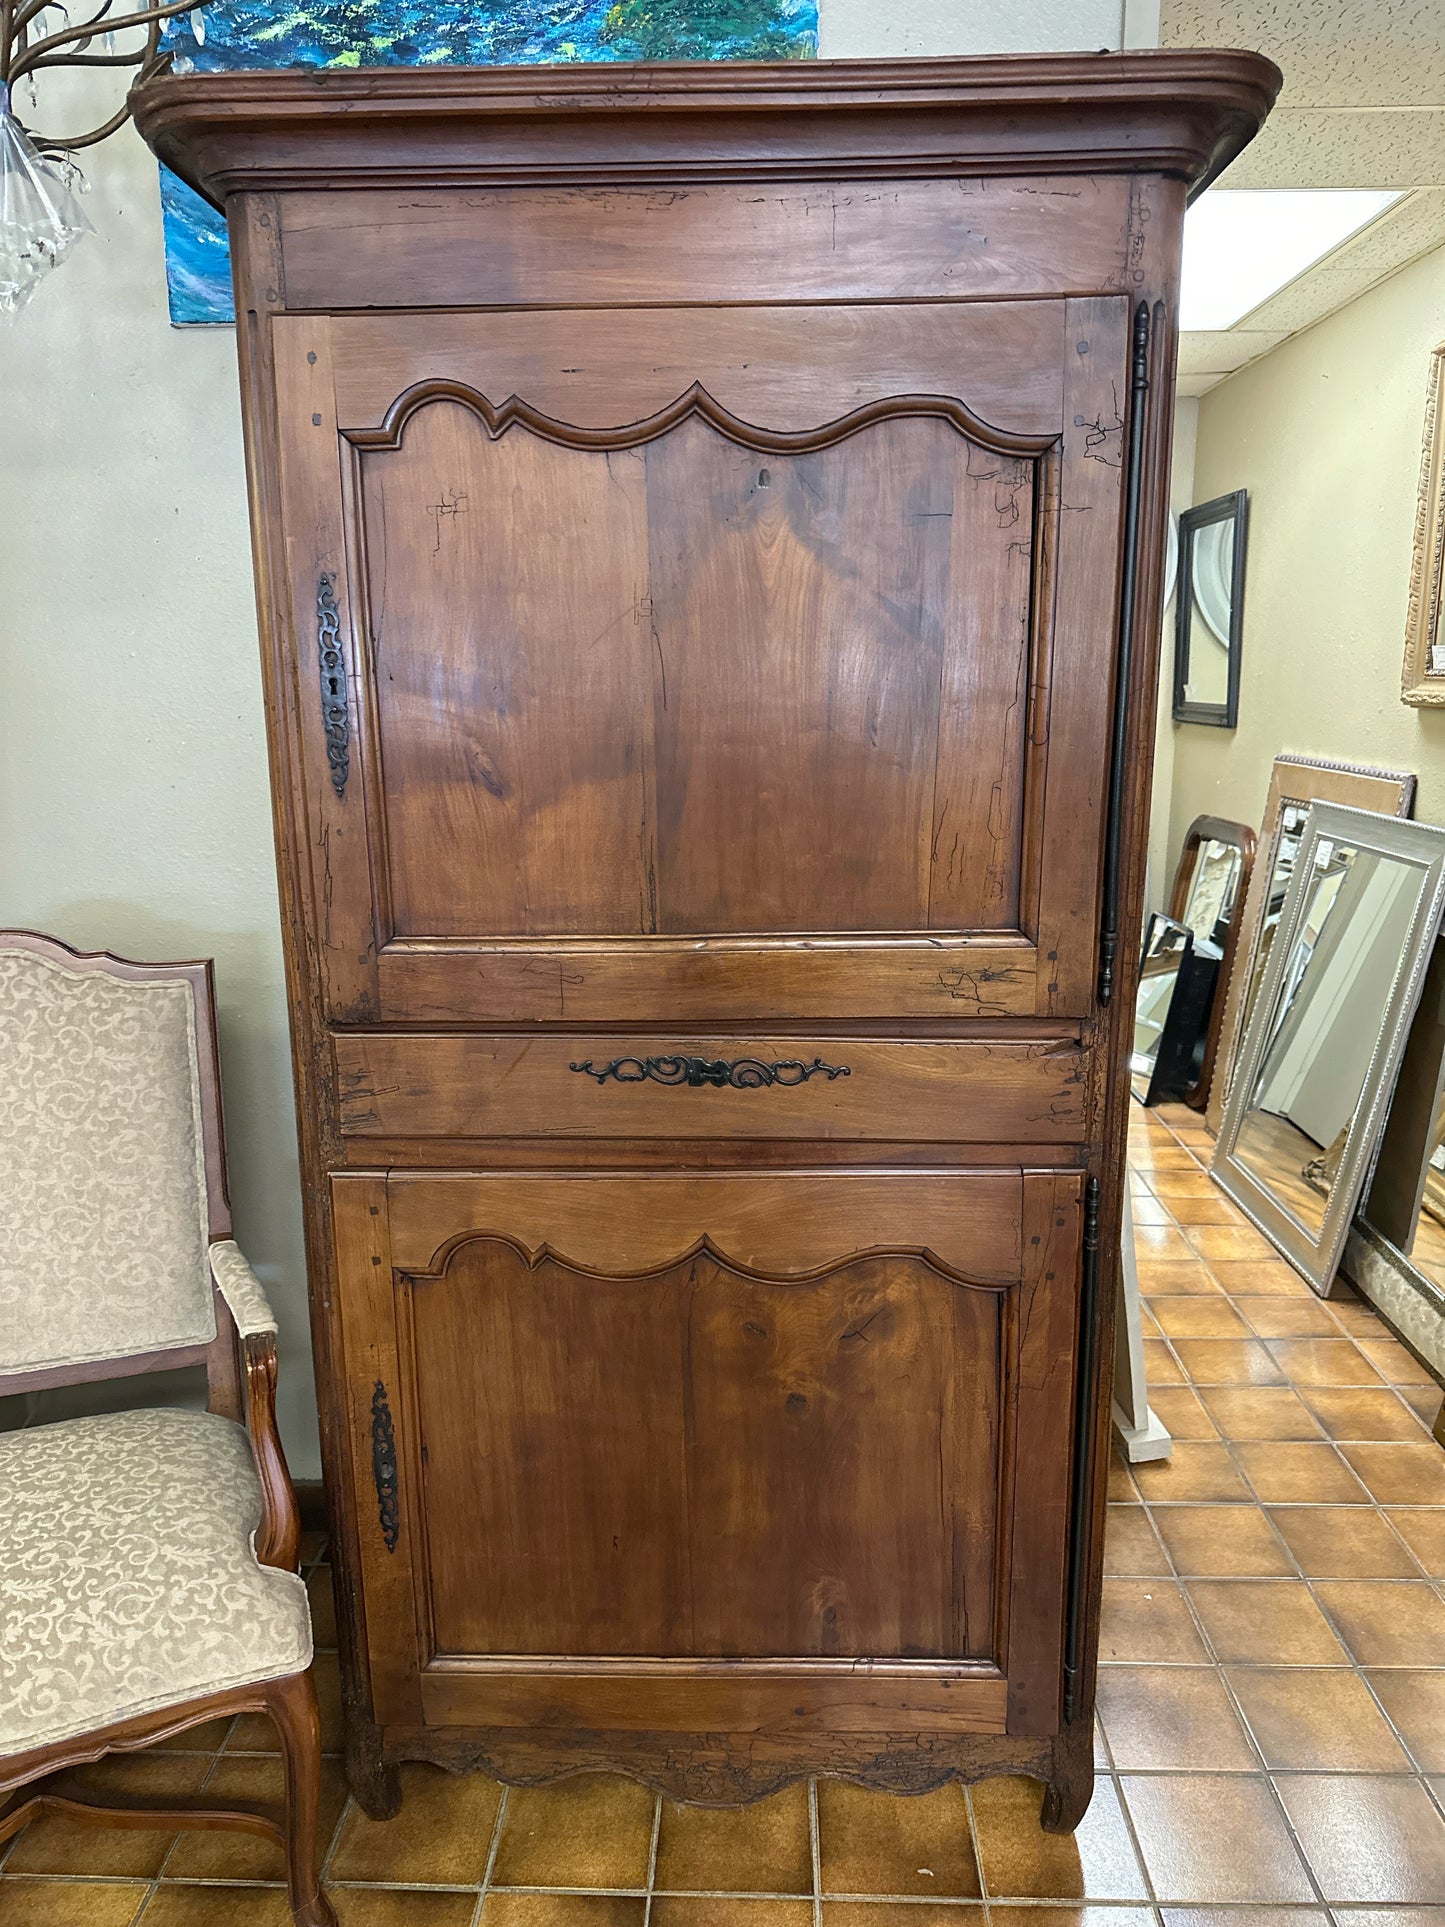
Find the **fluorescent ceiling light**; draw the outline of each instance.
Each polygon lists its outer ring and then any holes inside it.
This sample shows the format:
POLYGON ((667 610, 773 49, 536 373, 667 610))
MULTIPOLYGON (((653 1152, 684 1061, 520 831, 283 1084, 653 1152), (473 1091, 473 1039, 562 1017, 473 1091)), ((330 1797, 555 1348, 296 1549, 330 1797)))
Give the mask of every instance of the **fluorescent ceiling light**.
POLYGON ((1353 190, 1210 190, 1189 209, 1184 225, 1180 325, 1183 330, 1214 331, 1228 328, 1357 232, 1401 197, 1399 191, 1353 190))

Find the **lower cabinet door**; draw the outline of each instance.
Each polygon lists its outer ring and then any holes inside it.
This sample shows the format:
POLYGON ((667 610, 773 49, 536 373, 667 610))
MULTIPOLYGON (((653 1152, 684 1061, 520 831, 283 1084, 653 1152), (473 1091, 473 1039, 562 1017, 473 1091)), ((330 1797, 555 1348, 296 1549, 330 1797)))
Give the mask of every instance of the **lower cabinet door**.
POLYGON ((1080 1174, 1013 1170, 962 1173, 337 1176, 333 1178, 344 1360, 373 1704, 382 1723, 695 1733, 1052 1733, 1059 1717, 1080 1248, 1080 1174))

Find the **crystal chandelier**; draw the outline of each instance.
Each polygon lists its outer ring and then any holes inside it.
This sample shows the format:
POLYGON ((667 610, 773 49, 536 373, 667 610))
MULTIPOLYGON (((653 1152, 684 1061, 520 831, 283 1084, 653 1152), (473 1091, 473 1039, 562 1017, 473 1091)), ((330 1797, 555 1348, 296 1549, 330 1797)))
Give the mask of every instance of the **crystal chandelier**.
POLYGON ((87 188, 74 153, 105 138, 125 123, 130 111, 125 101, 104 123, 75 135, 40 132, 20 118, 22 100, 27 113, 39 113, 40 85, 55 69, 139 69, 138 79, 166 67, 170 57, 160 51, 161 25, 181 12, 195 15, 197 39, 205 38, 199 12, 206 0, 174 0, 169 4, 150 4, 144 0, 86 0, 76 21, 58 0, 0 0, 0 316, 13 315, 91 227, 77 196, 87 188))

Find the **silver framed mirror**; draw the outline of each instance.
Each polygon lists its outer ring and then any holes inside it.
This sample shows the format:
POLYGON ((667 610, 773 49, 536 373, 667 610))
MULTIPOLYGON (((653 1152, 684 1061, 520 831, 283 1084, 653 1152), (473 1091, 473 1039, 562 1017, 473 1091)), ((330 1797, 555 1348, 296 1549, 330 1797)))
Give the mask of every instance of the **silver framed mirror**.
POLYGON ((1272 938, 1264 933, 1277 919, 1292 868, 1294 852, 1310 801, 1325 801, 1406 818, 1412 813, 1416 780, 1413 774, 1324 761, 1285 752, 1275 758, 1259 827, 1256 858, 1245 894, 1234 960, 1225 985, 1216 1066, 1205 1111, 1209 1133, 1217 1137, 1222 1125, 1224 1105, 1272 938))
POLYGON ((1318 802, 1307 812, 1264 972, 1242 1044, 1211 1169, 1223 1189, 1322 1296, 1330 1292, 1358 1198, 1372 1166, 1445 899, 1445 829, 1318 802))

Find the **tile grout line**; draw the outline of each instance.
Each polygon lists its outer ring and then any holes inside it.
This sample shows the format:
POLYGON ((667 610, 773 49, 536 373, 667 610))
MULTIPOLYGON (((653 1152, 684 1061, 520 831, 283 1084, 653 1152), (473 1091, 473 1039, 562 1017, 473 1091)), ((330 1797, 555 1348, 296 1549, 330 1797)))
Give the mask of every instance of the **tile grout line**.
POLYGON ((1097 1682, 1095 1700, 1095 1740, 1102 1743, 1106 1757, 1107 1771, 1127 1833, 1141 1871, 1156 1927, 1162 1917, 1158 1911, 1160 1905, 1149 1865, 1128 1803, 1111 1742, 1102 1716, 1097 1707, 1097 1682))
POLYGON ((646 1898, 643 1917, 643 1927, 650 1927, 654 1894, 662 1812, 662 1795, 655 1792, 650 1838, 646 1887, 646 1898))
MULTIPOLYGON (((1317 1596, 1314 1585, 1263 1503, 1259 1502, 1260 1506, 1315 1606, 1348 1657, 1348 1668, 1328 1670, 1348 1670, 1360 1681, 1410 1765, 1411 1773, 1424 1785, 1428 1796, 1432 1792, 1421 1766, 1374 1687, 1365 1664, 1357 1658, 1326 1603, 1317 1596)), ((1244 1466, 1239 1463, 1233 1448, 1235 1442, 1225 1439, 1225 1446, 1236 1469, 1250 1491, 1256 1490, 1244 1466)), ((1393 1580, 1355 1581, 1359 1583, 1414 1585, 1416 1580, 1393 1580)), ((1372 1498, 1370 1510, 1382 1515, 1383 1509, 1372 1498)), ((1402 1667, 1394 1670, 1436 1670, 1429 1668, 1402 1667)), ((1338 1583, 1353 1583, 1347 1580, 1338 1583)))
MULTIPOLYGON (((1260 1761, 1263 1777, 1269 1796, 1285 1827, 1287 1836, 1317 1900, 1322 1906, 1326 1905, 1320 1884, 1297 1836, 1296 1831, 1265 1763, 1262 1750, 1255 1740, 1253 1731, 1231 1686, 1213 1643, 1195 1606, 1187 1586, 1180 1576, 1172 1551, 1161 1535, 1161 1543, 1173 1578, 1219 1681, 1250 1745, 1260 1761)), ((1127 1797, 1122 1782, 1120 1786, 1121 1803, 1127 1807, 1127 1797)), ((1256 1905, 1277 1904, 1257 1900, 1256 1905)), ((1153 1883, 1146 1864, 1146 1877, 1153 1883)))
POLYGON ((969 1831, 969 1839, 978 1878, 980 1901, 984 1917, 984 1927, 992 1927, 993 1915, 989 1902, 988 1887, 984 1866, 976 1814, 974 1809, 971 1783, 960 1783, 965 1805, 965 1813, 969 1831))
POLYGON ((809 1827, 812 1876, 812 1897, 813 1927, 822 1927, 822 1904, 820 1835, 817 1778, 813 1775, 808 1781, 809 1827))
MULTIPOLYGON (((181 1832, 176 1832, 163 1856, 144 1899, 132 1920, 131 1927, 137 1927, 165 1875, 166 1870, 181 1841, 181 1832)), ((206 1791, 222 1757, 222 1749, 234 1730, 238 1716, 234 1716, 227 1724, 226 1730, 210 1757, 210 1762, 195 1791, 201 1795, 206 1791)))
MULTIPOLYGON (((1428 1798, 1431 1792, 1423 1772, 1393 1719, 1375 1691, 1364 1664, 1357 1658, 1325 1602, 1317 1597, 1311 1580, 1266 1508, 1261 1501, 1260 1510, 1265 1514, 1297 1576, 1334 1636, 1339 1642, 1350 1662, 1346 1669, 1361 1683, 1411 1767, 1413 1777, 1424 1787, 1428 1798)), ((1226 1439, 1224 1443, 1232 1461, 1252 1493, 1255 1489, 1245 1469, 1238 1461, 1233 1449, 1233 1442, 1226 1439)), ((1233 1700, 1234 1695, 1227 1677, 1224 1683, 1233 1700)), ((1372 1500, 1372 1509, 1378 1513, 1382 1509, 1372 1500)), ((1253 1741, 1253 1730, 1246 1719, 1246 1726, 1253 1741)), ((1243 1718, 1243 1708, 1241 1704, 1238 1709, 1243 1718)), ((1416 1583, 1410 1580, 1395 1583, 1416 1583)), ((1389 1777, 1408 1777, 1396 1774, 1389 1777)), ((1285 1773, 1291 1769, 1279 1769, 1285 1773)), ((1263 1749, 1258 1749, 1263 1757, 1263 1749)))
MULTIPOLYGON (((1313 1581, 1304 1571, 1300 1561, 1277 1524, 1269 1507, 1260 1496, 1254 1482, 1240 1458, 1236 1449, 1239 1442, 1221 1431, 1217 1434, 1230 1462, 1254 1500, 1256 1506, 1265 1516, 1288 1561, 1294 1568, 1297 1577, 1304 1585, 1312 1601, 1349 1659, 1349 1669, 1360 1681, 1397 1743, 1401 1746, 1404 1757, 1410 1764, 1414 1776, 1424 1788, 1427 1797, 1437 1806, 1441 1805, 1413 1751, 1405 1741, 1395 1722, 1377 1693, 1363 1663, 1358 1660, 1349 1644, 1344 1638, 1334 1617, 1322 1599, 1316 1594, 1313 1581)), ((1360 1507, 1361 1511, 1370 1511, 1376 1516, 1384 1518, 1387 1527, 1416 1566, 1427 1583, 1434 1585, 1432 1576, 1424 1571, 1423 1562, 1417 1559, 1412 1549, 1399 1533, 1388 1516, 1388 1512, 1367 1485, 1360 1481, 1367 1495, 1368 1504, 1360 1507)), ((1263 1761, 1263 1750, 1254 1739, 1253 1729, 1244 1715, 1242 1703, 1238 1702, 1228 1678, 1224 1676, 1221 1664, 1221 1678, 1230 1699, 1240 1717, 1244 1719, 1246 1730, 1263 1761)), ((1207 1260, 1201 1260, 1228 1304, 1238 1312, 1238 1306, 1232 1294, 1228 1293, 1215 1275, 1207 1260)), ((1356 1477, 1360 1476, 1348 1459, 1340 1449, 1339 1442, 1330 1435, 1328 1442, 1337 1457, 1356 1477)), ((1340 1327, 1349 1342, 1353 1344, 1367 1364, 1372 1364, 1351 1333, 1340 1327)), ((1198 1390, 1183 1361, 1179 1361, 1189 1387, 1198 1395, 1198 1390)), ((1382 1386, 1395 1394, 1397 1401, 1408 1408, 1408 1402, 1401 1398, 1396 1387, 1386 1384, 1382 1377, 1382 1386)), ((1381 1583, 1414 1584, 1418 1581, 1407 1579, 1380 1580, 1360 1583, 1381 1583)), ((1288 1387, 1299 1396, 1299 1388, 1293 1380, 1288 1380, 1288 1387)), ((1316 1424, 1321 1423, 1306 1402, 1305 1408, 1316 1424)), ((1166 1543, 1164 1548, 1166 1556, 1173 1567, 1173 1557, 1166 1543)), ((1186 1581, 1179 1579, 1180 1584, 1188 1598, 1186 1581)), ((1142 1500, 1147 1513, 1150 1502, 1142 1500)), ((1328 1301, 1316 1300, 1328 1308, 1328 1301)), ((1160 1531, 1158 1537, 1163 1543, 1163 1535, 1160 1531)), ((1248 1321, 1244 1313, 1238 1313, 1241 1317, 1248 1321)), ((1161 1200, 1168 1211, 1168 1202, 1161 1200)), ((1315 1769, 1322 1772, 1327 1769, 1315 1769)))
POLYGON ((511 1788, 502 1782, 497 1814, 494 1819, 488 1853, 478 1891, 470 1927, 480 1927, 486 1902, 490 1891, 504 1827, 511 1788))
MULTIPOLYGON (((1317 1597, 1312 1581, 1304 1572, 1299 1560, 1258 1494, 1253 1481, 1241 1462, 1235 1449, 1238 1442, 1219 1429, 1218 1423, 1206 1405, 1205 1409, 1216 1428, 1217 1436, 1224 1446, 1228 1459, 1252 1496, 1256 1506, 1267 1520, 1287 1559, 1294 1568, 1299 1582, 1303 1584, 1311 1600, 1348 1658, 1348 1667, 1331 1670, 1348 1670, 1360 1681, 1385 1722, 1389 1731, 1401 1746, 1405 1757, 1414 1768, 1413 1774, 1391 1776, 1398 1778, 1412 1777, 1424 1789, 1426 1796, 1439 1812, 1443 1804, 1435 1795, 1425 1775, 1416 1762, 1414 1753, 1404 1742, 1403 1738, 1375 1691, 1362 1663, 1358 1661, 1352 1649, 1341 1633, 1333 1615, 1328 1609, 1324 1601, 1317 1597)), ((1159 1537, 1177 1584, 1208 1652, 1213 1655, 1217 1675, 1251 1745, 1264 1763, 1264 1750, 1255 1737, 1254 1730, 1225 1670, 1223 1662, 1219 1661, 1213 1645, 1195 1608, 1186 1581, 1179 1575, 1171 1549, 1160 1532, 1159 1537)), ((1325 1899, 1321 1885, 1310 1860, 1304 1849, 1275 1782, 1274 1772, 1265 1764, 1265 1775, 1271 1796, 1284 1821, 1289 1837, 1331 1923, 1335 1927, 1335 1916, 1332 1904, 1325 1899)), ((1200 1261, 1227 1303, 1238 1312, 1234 1299, 1215 1274, 1209 1260, 1197 1252, 1200 1261)), ((1385 1510, 1367 1485, 1370 1510, 1381 1515, 1385 1510)), ((1179 1361, 1189 1387, 1199 1398, 1199 1391, 1183 1360, 1179 1361)), ((1373 1367, 1373 1363, 1359 1347, 1352 1333, 1345 1332, 1345 1336, 1355 1347, 1366 1364, 1373 1367)), ((1413 1411, 1399 1394, 1397 1388, 1387 1385, 1381 1374, 1377 1374, 1382 1386, 1393 1392, 1400 1403, 1413 1411)), ((1329 1442, 1346 1465, 1350 1463, 1338 1449, 1338 1443, 1331 1436, 1329 1442)), ((1299 1388, 1286 1372, 1287 1385, 1299 1397, 1299 1388)), ((1319 1420, 1306 1403, 1305 1408, 1318 1426, 1319 1420)), ((1406 1580, 1395 1583, 1413 1584, 1418 1582, 1406 1580)), ((1147 1513, 1149 1509, 1147 1501, 1143 1501, 1147 1513)), ((1248 1324, 1244 1314, 1240 1313, 1241 1318, 1248 1324)), ((1438 1596, 1439 1588, 1432 1588, 1438 1596)), ((1406 1545, 1407 1553, 1412 1550, 1406 1545)), ((1272 1351, 1269 1356, 1274 1359, 1272 1351)))
POLYGON ((340 1842, 352 1812, 360 1810, 348 1787, 339 1816, 320 1864, 319 1877, 324 1891, 331 1867, 339 1848, 340 1842))

